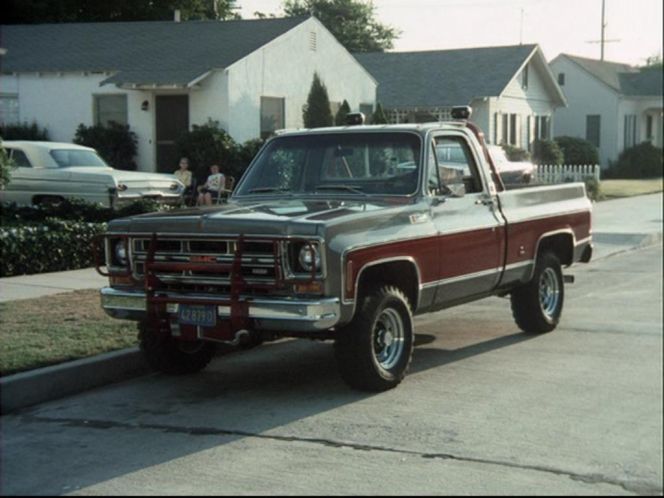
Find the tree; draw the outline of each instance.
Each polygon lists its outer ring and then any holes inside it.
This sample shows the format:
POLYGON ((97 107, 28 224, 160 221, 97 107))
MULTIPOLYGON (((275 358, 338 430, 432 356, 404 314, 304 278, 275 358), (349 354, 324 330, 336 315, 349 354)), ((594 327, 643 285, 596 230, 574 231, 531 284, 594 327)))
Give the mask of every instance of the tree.
POLYGON ((371 119, 371 124, 386 124, 389 122, 388 121, 381 104, 377 102, 376 108, 371 119))
POLYGON ((115 0, 108 2, 81 0, 4 0, 3 5, 3 24, 23 24, 69 22, 145 21, 154 20, 172 20, 176 9, 181 11, 181 20, 208 19, 236 19, 240 17, 236 12, 235 0, 115 0))
POLYGON ((347 101, 344 99, 342 104, 336 114, 334 122, 336 126, 342 126, 346 124, 346 118, 350 111, 350 107, 347 101))
POLYGON ((314 73, 313 79, 307 101, 303 109, 303 120, 306 128, 313 128, 329 126, 333 125, 333 120, 330 108, 330 104, 327 89, 320 79, 317 73, 314 73))
POLYGON ((359 52, 382 51, 393 48, 393 42, 401 33, 394 27, 380 23, 376 18, 374 4, 362 0, 284 0, 284 13, 290 17, 308 15, 312 15, 319 19, 322 23, 349 52, 359 52))

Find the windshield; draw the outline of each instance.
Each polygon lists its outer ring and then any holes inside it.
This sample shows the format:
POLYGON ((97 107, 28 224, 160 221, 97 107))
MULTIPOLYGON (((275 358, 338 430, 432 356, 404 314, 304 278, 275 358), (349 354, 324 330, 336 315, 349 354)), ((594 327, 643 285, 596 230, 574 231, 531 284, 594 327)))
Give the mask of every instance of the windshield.
POLYGON ((420 137, 413 133, 386 133, 342 133, 296 136, 276 138, 267 145, 250 169, 238 190, 236 195, 251 195, 273 193, 296 194, 330 193, 361 194, 409 195, 417 192, 420 158, 420 137))
POLYGON ((60 168, 61 167, 76 167, 81 166, 104 167, 109 167, 100 156, 98 156, 96 152, 92 151, 77 149, 56 149, 49 152, 60 168))

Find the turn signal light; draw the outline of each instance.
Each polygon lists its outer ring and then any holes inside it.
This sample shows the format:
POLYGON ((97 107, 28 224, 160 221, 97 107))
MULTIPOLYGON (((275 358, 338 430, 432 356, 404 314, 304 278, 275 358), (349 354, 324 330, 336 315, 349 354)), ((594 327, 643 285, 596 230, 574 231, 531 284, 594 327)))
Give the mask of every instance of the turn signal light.
POLYGON ((117 285, 120 286, 124 286, 133 285, 134 283, 133 278, 130 276, 111 276, 110 275, 109 280, 111 286, 117 285))

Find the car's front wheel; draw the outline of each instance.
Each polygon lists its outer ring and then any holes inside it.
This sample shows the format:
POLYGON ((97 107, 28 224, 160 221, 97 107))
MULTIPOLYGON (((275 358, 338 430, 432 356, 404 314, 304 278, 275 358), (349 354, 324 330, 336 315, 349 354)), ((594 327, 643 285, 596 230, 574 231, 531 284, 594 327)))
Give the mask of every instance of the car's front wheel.
POLYGON ((363 297, 353 320, 346 326, 339 330, 335 343, 335 352, 340 373, 345 382, 354 388, 371 391, 383 391, 394 387, 402 381, 409 367, 413 350, 413 320, 409 303, 404 293, 395 287, 385 286, 369 292, 363 297))

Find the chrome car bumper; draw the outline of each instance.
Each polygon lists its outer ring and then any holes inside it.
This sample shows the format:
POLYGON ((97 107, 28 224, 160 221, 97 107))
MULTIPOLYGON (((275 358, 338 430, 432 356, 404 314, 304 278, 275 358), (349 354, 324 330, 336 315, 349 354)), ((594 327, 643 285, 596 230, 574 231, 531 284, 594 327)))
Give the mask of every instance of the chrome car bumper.
MULTIPOLYGON (((252 319, 254 328, 258 330, 308 332, 322 331, 331 328, 340 320, 340 303, 338 298, 325 298, 309 300, 297 299, 275 299, 255 298, 248 296, 240 296, 241 300, 246 301, 249 305, 248 318, 252 319)), ((142 320, 146 314, 146 297, 143 291, 122 290, 107 287, 101 289, 101 304, 107 314, 115 318, 134 320, 142 320)), ((206 301, 221 297, 208 294, 180 294, 171 292, 167 295, 175 300, 179 298, 186 299, 199 299, 206 301)), ((217 306, 217 316, 222 319, 230 319, 230 306, 217 306)), ((179 304, 171 303, 167 305, 168 313, 177 314, 179 304)))

